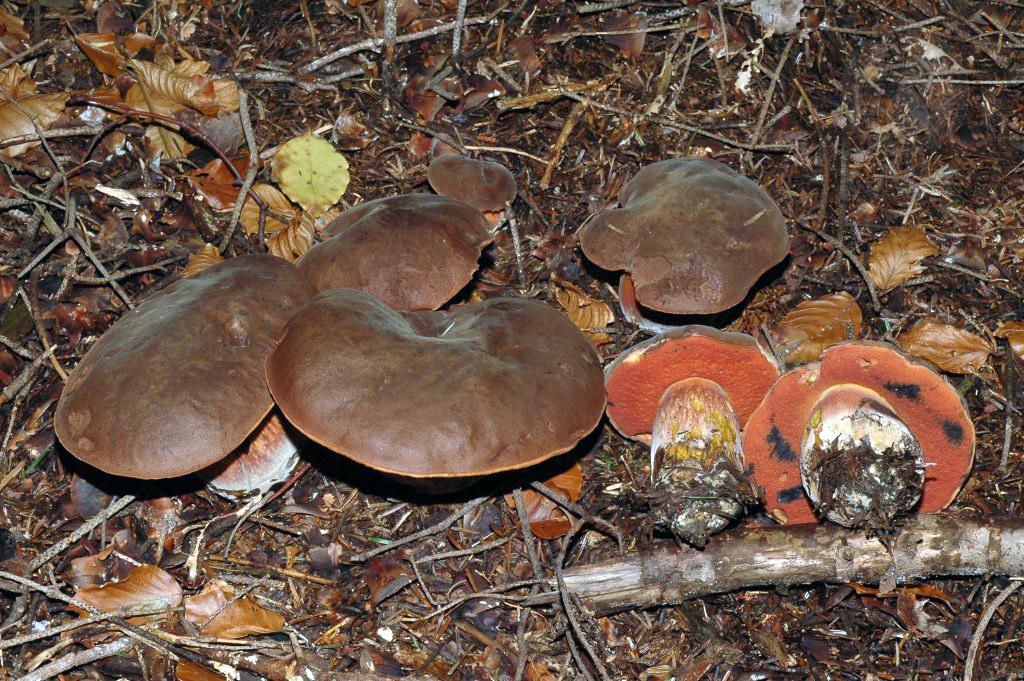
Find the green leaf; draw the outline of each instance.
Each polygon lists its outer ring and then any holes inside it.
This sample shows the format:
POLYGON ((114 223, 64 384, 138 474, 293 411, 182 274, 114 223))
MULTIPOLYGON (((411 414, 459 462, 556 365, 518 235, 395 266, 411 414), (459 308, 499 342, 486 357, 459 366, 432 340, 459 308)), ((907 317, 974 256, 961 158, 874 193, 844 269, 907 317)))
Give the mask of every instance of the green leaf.
POLYGON ((273 161, 273 178, 288 197, 301 206, 313 217, 317 217, 338 202, 348 186, 350 177, 346 158, 334 149, 330 142, 307 133, 286 142, 277 152, 273 161))

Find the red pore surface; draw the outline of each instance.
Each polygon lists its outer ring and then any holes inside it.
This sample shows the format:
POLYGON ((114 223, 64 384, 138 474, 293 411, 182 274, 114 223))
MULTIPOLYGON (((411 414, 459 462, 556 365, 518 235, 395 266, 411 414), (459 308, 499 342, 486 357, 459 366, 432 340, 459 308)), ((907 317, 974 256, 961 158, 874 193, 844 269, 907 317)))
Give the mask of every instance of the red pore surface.
POLYGON ((754 338, 745 334, 725 332, 707 326, 689 325, 660 334, 627 350, 605 368, 605 378, 608 400, 607 414, 613 425, 624 436, 645 441, 649 438, 662 395, 670 385, 695 376, 715 382, 725 391, 742 425, 780 374, 777 366, 759 347, 754 338))
POLYGON ((781 377, 747 421, 743 436, 745 464, 755 481, 763 487, 766 511, 783 510, 788 523, 816 522, 816 517, 801 485, 799 457, 807 421, 815 405, 829 387, 846 383, 860 385, 876 392, 888 402, 921 444, 927 468, 924 489, 918 512, 937 512, 949 505, 958 493, 973 465, 975 433, 966 405, 958 392, 929 366, 911 359, 885 343, 852 342, 838 345, 826 350, 820 362, 799 367, 781 377))

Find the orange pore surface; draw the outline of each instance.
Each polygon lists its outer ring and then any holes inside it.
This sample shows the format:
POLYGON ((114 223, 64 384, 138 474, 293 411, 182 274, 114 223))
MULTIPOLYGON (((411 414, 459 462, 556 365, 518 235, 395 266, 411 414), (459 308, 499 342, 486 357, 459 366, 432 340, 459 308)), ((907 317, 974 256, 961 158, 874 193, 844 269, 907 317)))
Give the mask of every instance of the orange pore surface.
POLYGON ((607 413, 614 427, 625 436, 633 438, 649 435, 663 394, 668 387, 687 378, 697 377, 716 382, 727 394, 741 426, 779 376, 778 368, 762 351, 752 337, 701 326, 687 326, 659 335, 624 352, 606 368, 605 377, 608 400, 607 413))
POLYGON ((939 511, 949 505, 958 493, 973 465, 975 433, 966 405, 954 388, 932 369, 907 357, 890 346, 882 343, 852 342, 834 346, 826 350, 820 362, 800 367, 781 377, 747 421, 743 435, 744 456, 747 469, 764 489, 766 511, 783 510, 788 523, 817 522, 801 483, 799 458, 807 421, 815 404, 829 387, 844 383, 856 384, 873 390, 886 400, 919 441, 927 465, 924 490, 918 511, 926 513, 939 511))

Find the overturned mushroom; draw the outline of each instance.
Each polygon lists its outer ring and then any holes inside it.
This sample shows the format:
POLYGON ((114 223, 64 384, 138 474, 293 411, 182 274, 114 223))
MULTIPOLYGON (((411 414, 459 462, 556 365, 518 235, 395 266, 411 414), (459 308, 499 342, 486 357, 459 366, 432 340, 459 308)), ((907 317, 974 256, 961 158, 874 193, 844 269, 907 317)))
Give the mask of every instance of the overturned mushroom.
POLYGON ((311 439, 366 466, 412 481, 423 480, 422 489, 443 478, 465 479, 532 465, 568 450, 596 427, 605 405, 599 358, 586 337, 555 309, 537 301, 501 298, 460 306, 448 312, 395 312, 365 293, 350 289, 336 289, 320 294, 304 305, 288 323, 286 334, 268 361, 267 374, 271 390, 286 418, 311 439))
POLYGON ((885 524, 914 507, 925 514, 938 511, 952 503, 973 465, 975 431, 962 397, 938 374, 925 364, 913 360, 883 343, 849 342, 826 349, 820 362, 801 366, 780 378, 745 425, 743 440, 745 461, 756 482, 764 488, 766 510, 781 521, 795 523, 816 521, 815 507, 824 516, 843 525, 885 524))
POLYGON ((708 314, 723 311, 741 302, 758 278, 788 254, 789 238, 783 215, 767 193, 753 181, 714 160, 703 158, 677 158, 652 164, 642 169, 620 190, 620 207, 602 211, 580 229, 580 242, 586 257, 604 269, 625 271, 633 282, 638 303, 653 310, 674 314, 708 314))
MULTIPOLYGON (((253 457, 238 453, 252 431, 259 429, 256 441, 278 441, 287 434, 263 424, 274 404, 265 379, 265 360, 283 332, 286 321, 315 290, 302 273, 290 263, 272 256, 255 255, 232 258, 167 287, 121 318, 95 344, 69 376, 55 414, 55 432, 71 454, 101 471, 120 476, 148 479, 170 478, 190 474, 219 463, 233 453, 253 465, 253 457)), ((281 472, 280 460, 270 457, 267 464, 281 472)))
POLYGON ((478 261, 483 250, 493 239, 488 222, 480 211, 465 203, 446 197, 427 194, 408 194, 370 201, 344 212, 324 229, 327 240, 313 247, 296 263, 320 291, 338 288, 353 288, 369 293, 391 307, 401 310, 433 310, 444 304, 469 282, 478 268, 478 261))
POLYGON ((686 326, 664 333, 627 350, 605 369, 609 419, 621 434, 651 445, 652 480, 658 497, 654 505, 655 524, 668 529, 685 542, 699 546, 741 513, 750 492, 742 468, 741 425, 779 375, 777 366, 752 337, 701 326, 686 326))
POLYGON ((473 206, 485 214, 493 222, 500 222, 504 211, 515 198, 517 193, 515 177, 506 167, 498 163, 475 159, 457 154, 447 153, 439 156, 432 161, 428 169, 427 178, 430 185, 438 194, 462 201, 473 206))

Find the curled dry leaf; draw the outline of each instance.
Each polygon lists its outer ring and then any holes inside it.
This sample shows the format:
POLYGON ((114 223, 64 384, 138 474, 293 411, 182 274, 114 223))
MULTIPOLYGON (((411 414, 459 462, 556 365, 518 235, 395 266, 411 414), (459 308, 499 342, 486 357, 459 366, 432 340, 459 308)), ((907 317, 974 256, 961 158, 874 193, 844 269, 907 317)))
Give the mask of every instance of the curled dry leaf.
POLYGON ((995 332, 995 337, 1006 339, 1008 342, 1011 350, 1018 360, 1024 361, 1024 321, 1005 321, 1000 323, 995 332))
MULTIPOLYGON (((287 229, 299 219, 299 212, 282 192, 272 185, 264 183, 255 183, 252 188, 252 192, 258 196, 267 206, 268 211, 264 221, 264 234, 271 235, 287 229)), ((251 196, 247 196, 240 215, 240 223, 248 234, 259 234, 260 209, 251 196)), ((225 209, 230 211, 233 207, 233 202, 225 209)))
POLYGON ((170 574, 153 565, 142 565, 134 569, 123 581, 106 583, 100 586, 86 586, 79 589, 76 594, 76 598, 97 609, 106 612, 111 612, 121 609, 142 606, 153 606, 163 602, 170 608, 176 608, 182 601, 182 589, 170 574))
POLYGON ((75 36, 75 42, 83 51, 99 72, 114 77, 124 74, 127 64, 126 59, 119 49, 116 40, 116 36, 112 33, 81 33, 75 36))
POLYGON ((902 226, 891 229, 872 246, 868 262, 868 276, 876 287, 883 291, 891 289, 924 271, 924 267, 920 263, 924 258, 939 255, 939 250, 928 238, 923 228, 914 226, 902 226))
POLYGON ((364 579, 370 591, 370 605, 374 609, 387 598, 395 594, 415 579, 414 574, 404 563, 392 556, 376 556, 365 562, 364 579))
POLYGON ((862 313, 854 298, 846 292, 840 292, 817 299, 801 302, 771 329, 781 351, 789 362, 798 364, 819 360, 824 349, 839 342, 858 338, 861 331, 862 313))
MULTIPOLYGON (((197 69, 194 62, 183 62, 171 70, 152 63, 132 58, 129 63, 141 87, 146 89, 143 99, 147 93, 152 102, 156 98, 164 101, 155 107, 164 110, 157 113, 169 113, 187 106, 205 115, 216 115, 220 110, 213 80, 207 76, 196 73, 197 69)), ((126 101, 133 105, 130 99, 134 99, 130 90, 126 97, 126 101)))
MULTIPOLYGON (((524 501, 532 532, 539 538, 550 540, 564 536, 571 527, 571 522, 557 504, 541 494, 532 490, 523 490, 524 501)), ((567 470, 545 481, 546 486, 563 495, 570 501, 574 502, 578 500, 582 490, 583 480, 582 468, 578 462, 567 470)), ((510 494, 504 498, 511 508, 515 508, 514 496, 510 494)))
POLYGON ((314 237, 312 220, 308 215, 303 214, 275 234, 266 238, 266 244, 270 253, 294 263, 312 247, 314 237))
POLYGON ((211 580, 200 593, 185 599, 185 618, 200 628, 200 633, 206 636, 224 639, 236 639, 255 634, 276 633, 284 629, 285 619, 279 614, 257 604, 248 598, 235 599, 235 591, 231 586, 220 580, 211 580))
MULTIPOLYGON (((36 94, 12 101, 8 100, 0 104, 0 139, 4 140, 36 133, 35 122, 43 132, 48 130, 63 109, 70 93, 55 93, 53 94, 36 94)), ((7 155, 14 157, 39 144, 37 140, 7 147, 4 151, 7 155)))
POLYGON ((614 313, 608 305, 600 300, 589 297, 582 289, 566 282, 560 282, 556 284, 555 295, 557 302, 562 306, 570 320, 579 328, 585 330, 602 329, 614 321, 614 313))
POLYGON ((336 119, 331 134, 332 140, 339 148, 350 151, 360 150, 368 146, 374 140, 374 134, 349 113, 341 112, 336 119))
POLYGON ((987 341, 979 336, 960 328, 935 320, 922 320, 909 330, 896 337, 899 344, 910 355, 927 360, 943 371, 964 374, 979 372, 988 360, 991 350, 987 341))
POLYGON ((621 12, 607 20, 602 27, 603 37, 605 41, 614 46, 619 48, 624 57, 637 58, 642 54, 645 43, 649 23, 646 16, 621 12))
MULTIPOLYGON (((211 208, 218 210, 231 210, 236 202, 240 189, 240 184, 221 159, 215 158, 201 168, 191 171, 187 176, 187 181, 192 188, 203 196, 211 208)), ((243 176, 248 172, 249 158, 232 159, 236 170, 243 176)))
POLYGON ((15 49, 26 44, 30 41, 30 34, 25 30, 23 20, 14 15, 0 5, 0 36, 4 45, 10 49, 15 49))
POLYGON ((338 202, 348 186, 349 180, 348 163, 344 156, 335 150, 330 142, 309 133, 290 140, 280 147, 273 159, 272 174, 274 179, 288 197, 300 205, 313 217, 317 217, 338 202))
POLYGON ((19 65, 15 64, 0 72, 0 84, 7 92, 12 97, 17 100, 36 93, 37 91, 37 84, 19 65))

